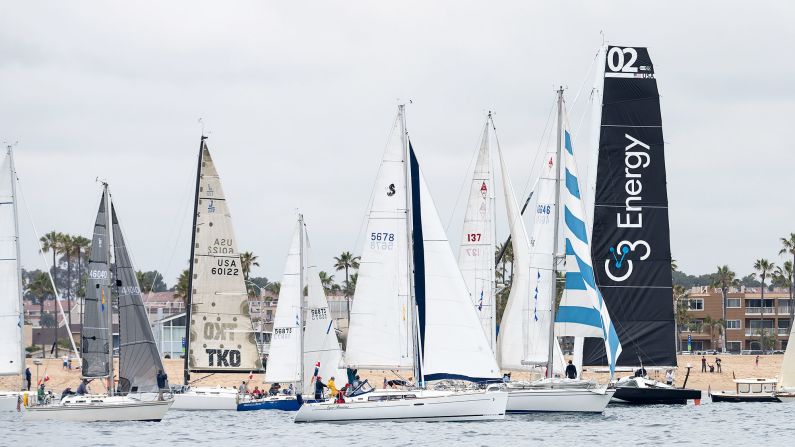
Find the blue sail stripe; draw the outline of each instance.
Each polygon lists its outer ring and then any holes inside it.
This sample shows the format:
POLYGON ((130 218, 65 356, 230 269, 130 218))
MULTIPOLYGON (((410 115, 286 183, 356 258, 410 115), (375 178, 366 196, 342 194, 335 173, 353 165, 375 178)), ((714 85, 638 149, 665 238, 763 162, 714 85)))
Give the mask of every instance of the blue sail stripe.
POLYGON ((567 167, 565 171, 566 180, 565 181, 566 187, 570 194, 580 200, 580 194, 577 177, 571 174, 567 167))
POLYGON ((557 315, 556 321, 560 323, 572 323, 581 324, 598 328, 603 328, 601 316, 597 309, 575 306, 560 306, 557 315))
POLYGON ((584 243, 588 245, 588 240, 587 236, 586 227, 583 221, 578 218, 570 211, 568 206, 564 207, 565 221, 566 225, 571 232, 579 239, 584 243))
POLYGON ((569 154, 573 155, 573 148, 572 146, 570 133, 568 131, 564 131, 565 148, 569 154))
POLYGON ((565 290, 586 290, 586 285, 582 277, 581 273, 572 271, 568 271, 565 276, 565 290))

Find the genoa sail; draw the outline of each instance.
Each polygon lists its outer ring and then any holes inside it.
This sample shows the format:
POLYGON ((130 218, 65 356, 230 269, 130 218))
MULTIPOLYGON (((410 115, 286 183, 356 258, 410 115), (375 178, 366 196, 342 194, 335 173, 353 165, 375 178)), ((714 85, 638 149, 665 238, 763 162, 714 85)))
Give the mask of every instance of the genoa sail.
POLYGON ((115 268, 114 272, 118 297, 119 319, 119 380, 118 389, 119 393, 138 392, 158 392, 157 374, 164 369, 142 299, 139 285, 116 213, 114 205, 111 201, 111 212, 115 268))
POLYGON ((401 123, 403 114, 398 112, 385 150, 375 184, 367 221, 364 245, 362 249, 356 289, 353 296, 345 358, 346 367, 369 369, 410 370, 414 368, 414 343, 412 325, 412 305, 409 290, 409 274, 407 232, 406 185, 406 161, 401 123))
MULTIPOLYGON (((618 366, 673 366, 677 364, 673 307, 671 299, 672 288, 670 240, 663 137, 659 95, 652 62, 646 48, 607 46, 605 55, 600 134, 597 159, 592 236, 592 251, 596 281, 607 305, 623 345, 623 353, 617 360, 618 366)), ((589 365, 606 365, 609 357, 601 344, 586 339, 582 363, 589 365)))
POLYGON ((496 350, 495 266, 493 260, 495 249, 494 204, 494 194, 489 145, 489 129, 487 121, 479 149, 470 187, 458 257, 458 264, 467 286, 472 301, 492 350, 496 350))
MULTIPOLYGON (((790 392, 795 391, 795 349, 790 349, 789 345, 788 345, 783 358, 777 386, 779 390, 790 392)), ((790 331, 790 339, 794 339, 795 333, 792 328, 790 331)))
POLYGON ((230 214, 219 176, 204 138, 202 138, 197 186, 196 207, 189 286, 189 297, 188 370, 196 372, 234 372, 247 373, 262 369, 262 361, 259 354, 250 318, 246 287, 230 214))
POLYGON ((0 164, 0 376, 23 374, 25 367, 25 356, 23 336, 23 318, 21 274, 19 254, 18 219, 16 205, 16 192, 15 188, 16 176, 14 169, 12 149, 10 145, 0 164))
POLYGON ((110 329, 112 310, 112 298, 110 286, 109 251, 110 238, 108 224, 108 204, 106 190, 104 190, 99 206, 94 226, 86 281, 81 336, 82 370, 82 376, 86 378, 108 377, 111 371, 110 357, 112 347, 110 337, 110 329))

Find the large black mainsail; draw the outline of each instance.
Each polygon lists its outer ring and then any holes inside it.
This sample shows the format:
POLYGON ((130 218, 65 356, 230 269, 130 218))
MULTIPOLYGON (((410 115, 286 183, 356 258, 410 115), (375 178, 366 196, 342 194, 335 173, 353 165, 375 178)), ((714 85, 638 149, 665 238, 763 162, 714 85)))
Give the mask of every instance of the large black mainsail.
POLYGON ((131 261, 117 217, 114 205, 111 201, 112 224, 116 287, 118 295, 120 350, 118 391, 122 393, 135 392, 158 392, 157 373, 164 369, 142 300, 139 284, 131 261))
MULTIPOLYGON (((592 250, 596 279, 617 330, 623 349, 617 361, 618 366, 676 366, 675 332, 672 299, 671 257, 663 138, 659 96, 653 66, 646 48, 607 46, 606 51, 593 221, 592 250)), ((586 340, 583 356, 583 365, 603 365, 607 363, 602 341, 586 340)))
POLYGON ((103 192, 95 222, 87 275, 84 308, 81 334, 82 376, 89 378, 106 377, 110 375, 111 367, 110 360, 111 350, 110 329, 112 310, 112 303, 110 287, 109 254, 109 245, 110 241, 108 229, 107 200, 106 189, 103 192))

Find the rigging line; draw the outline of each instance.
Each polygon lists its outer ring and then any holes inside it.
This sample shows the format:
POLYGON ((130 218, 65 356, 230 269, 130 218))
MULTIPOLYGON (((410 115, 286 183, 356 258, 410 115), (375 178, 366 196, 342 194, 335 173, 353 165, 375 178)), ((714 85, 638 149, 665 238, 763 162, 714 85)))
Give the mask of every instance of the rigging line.
MULTIPOLYGON (((17 189, 20 200, 23 204, 30 224, 34 233, 39 249, 39 253, 44 266, 48 268, 45 269, 50 280, 56 300, 56 303, 59 309, 73 349, 78 361, 82 363, 82 359, 78 350, 77 350, 70 326, 71 322, 68 320, 61 303, 61 297, 59 292, 47 265, 48 265, 42 249, 40 237, 35 225, 27 202, 24 198, 21 182, 15 171, 14 176, 16 180, 18 187, 17 189)), ((54 264, 53 269, 57 268, 54 264)))
POLYGON ((543 148, 548 137, 551 138, 551 130, 550 125, 554 110, 555 110, 557 102, 557 97, 555 96, 550 107, 546 122, 536 151, 531 163, 529 172, 530 174, 524 187, 522 197, 527 196, 529 193, 528 189, 533 179, 536 165, 541 155, 542 146, 543 148))
POLYGON ((592 71, 594 68, 599 55, 599 49, 595 54, 583 80, 574 98, 571 103, 572 109, 575 106, 584 88, 584 87, 590 76, 592 71))
POLYGON ((469 163, 465 172, 466 173, 460 185, 456 199, 445 229, 445 233, 449 232, 449 228, 452 223, 454 217, 463 192, 468 179, 472 182, 472 177, 468 174, 473 171, 471 169, 477 158, 479 156, 480 148, 482 144, 484 134, 487 126, 485 126, 481 132, 480 131, 478 148, 470 159, 469 163))

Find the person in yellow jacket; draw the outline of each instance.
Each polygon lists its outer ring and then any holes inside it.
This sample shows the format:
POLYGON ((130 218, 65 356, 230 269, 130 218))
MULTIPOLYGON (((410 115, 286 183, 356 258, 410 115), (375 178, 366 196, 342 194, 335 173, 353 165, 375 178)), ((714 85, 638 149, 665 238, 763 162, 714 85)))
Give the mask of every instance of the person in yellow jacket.
POLYGON ((334 379, 333 375, 327 382, 327 386, 332 397, 336 397, 338 393, 338 391, 335 385, 334 379))

